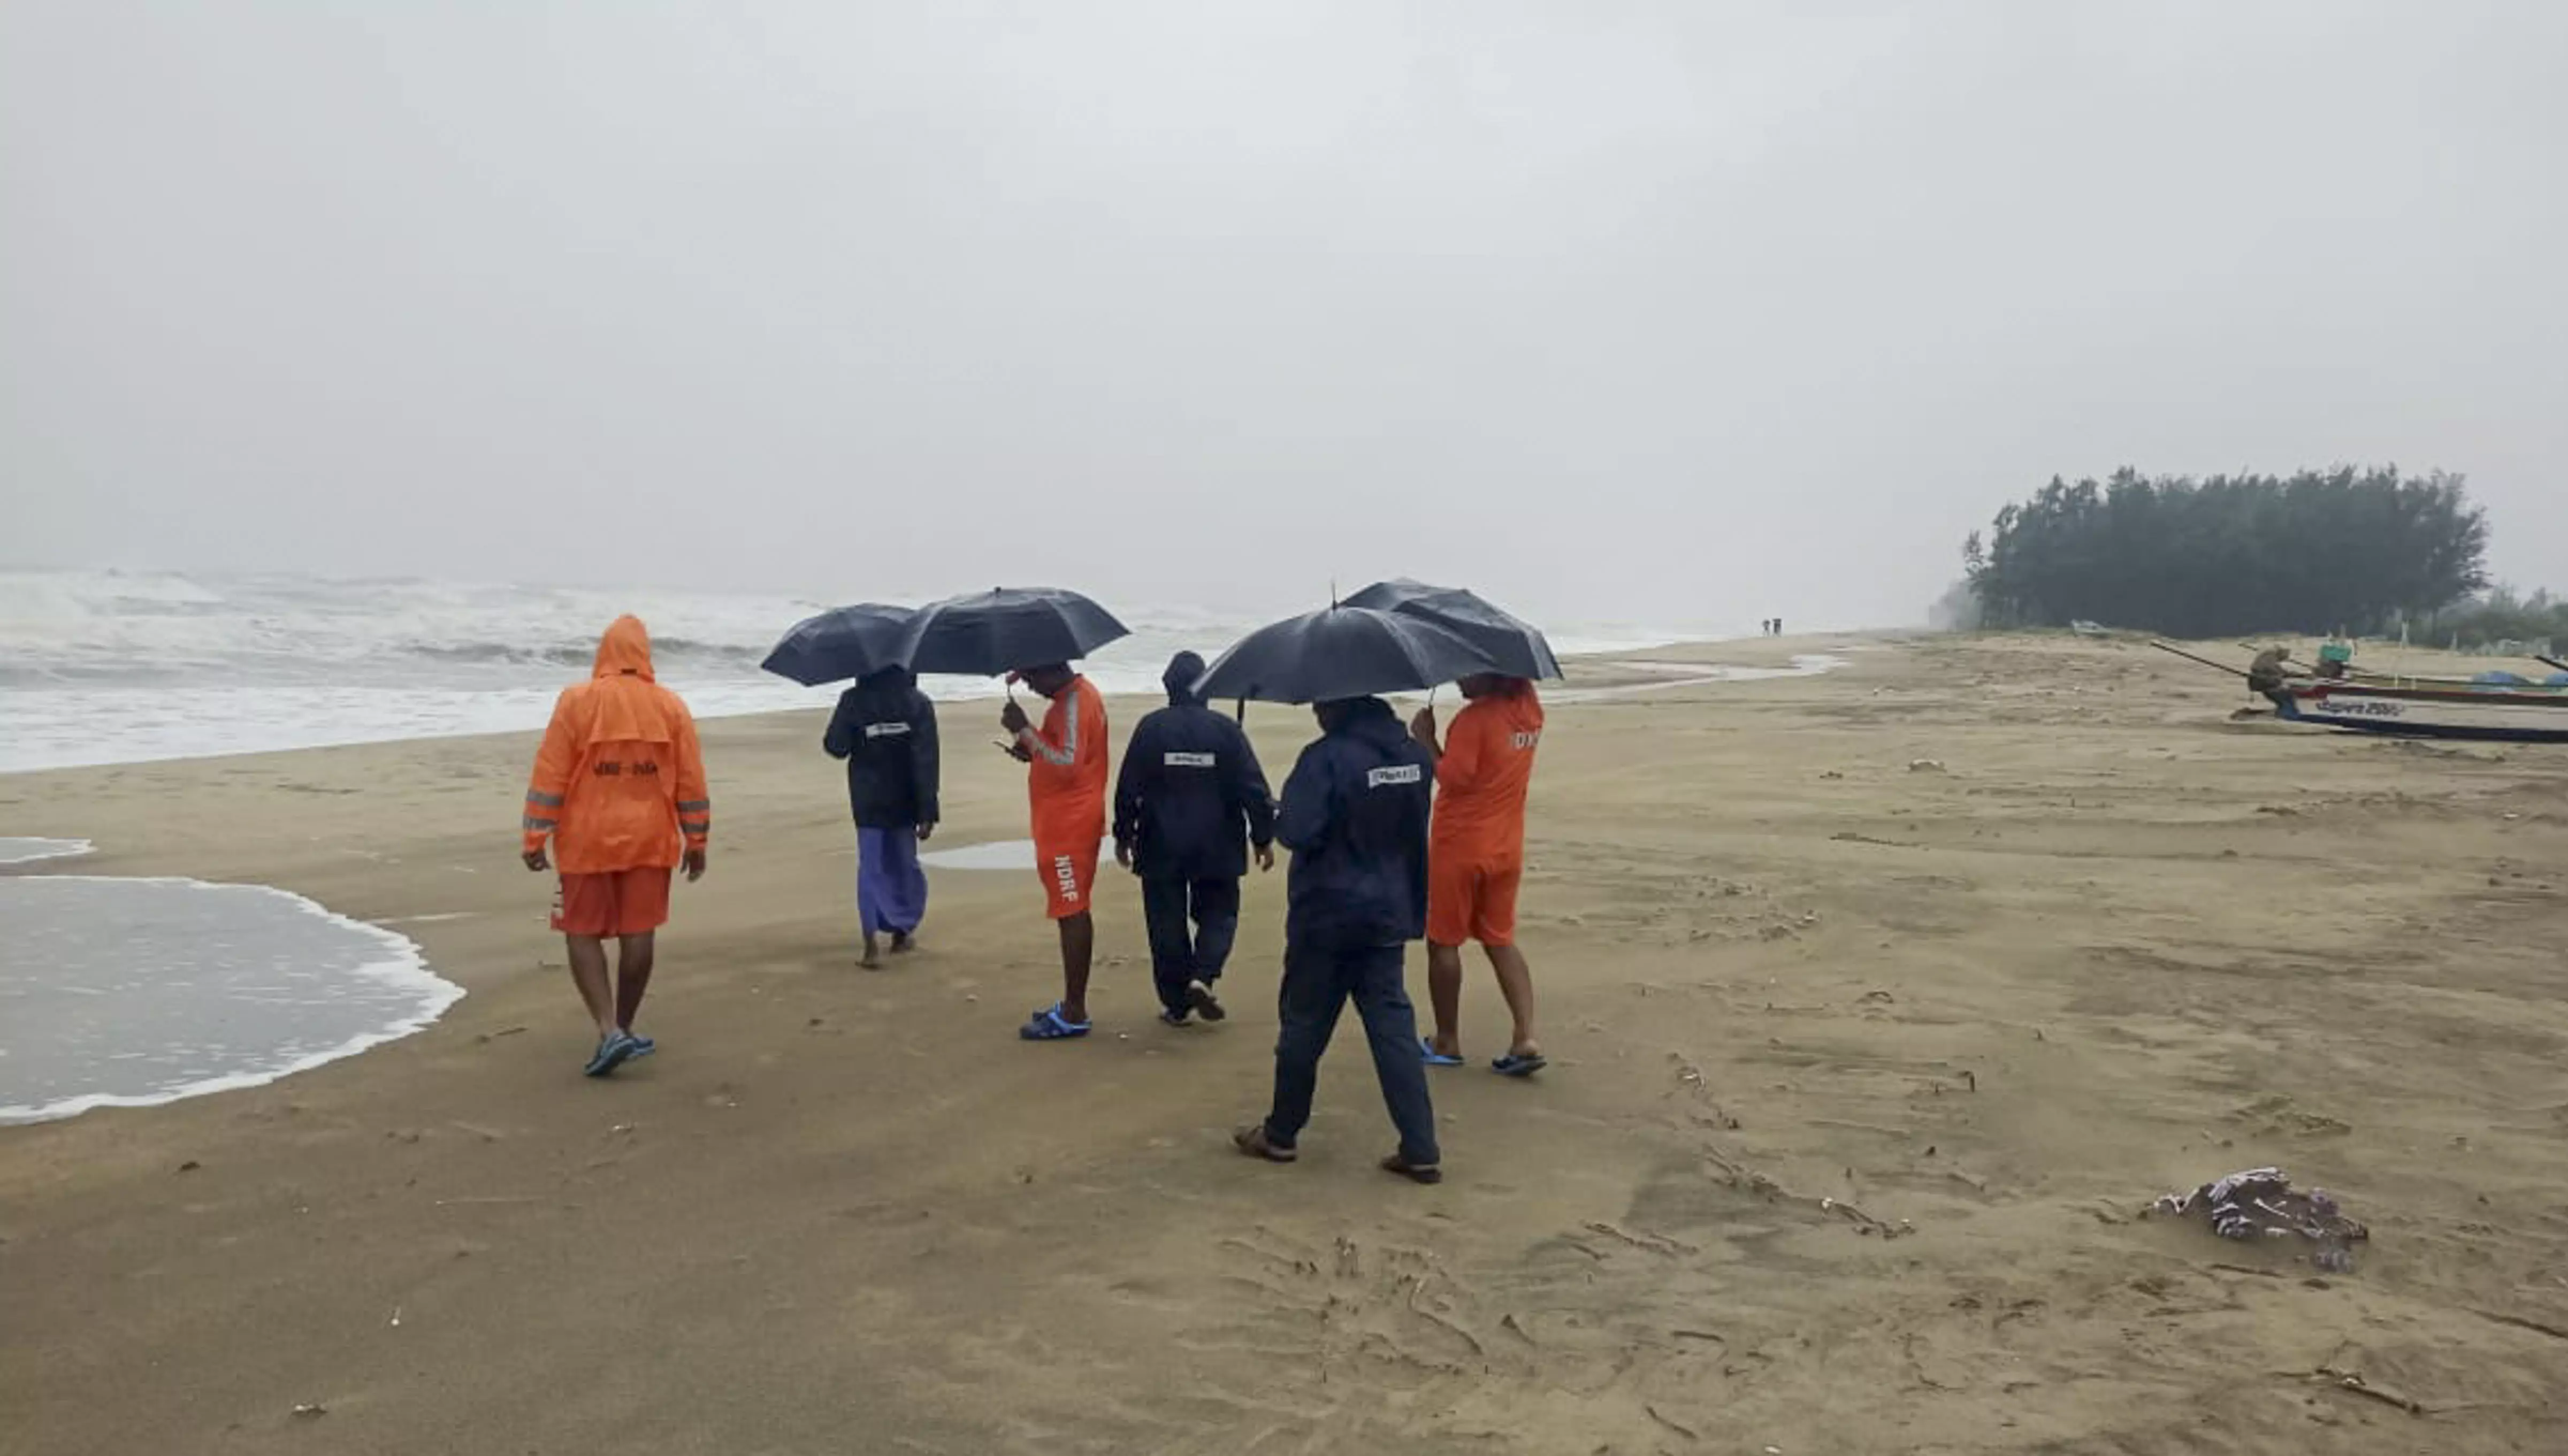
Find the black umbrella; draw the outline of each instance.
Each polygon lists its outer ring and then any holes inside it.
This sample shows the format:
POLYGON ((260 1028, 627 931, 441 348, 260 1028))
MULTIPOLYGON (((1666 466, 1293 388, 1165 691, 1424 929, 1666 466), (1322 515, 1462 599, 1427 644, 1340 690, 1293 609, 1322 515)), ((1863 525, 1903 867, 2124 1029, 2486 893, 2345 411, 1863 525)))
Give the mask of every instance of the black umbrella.
POLYGON ((1388 611, 1436 623, 1477 646, 1495 665, 1490 671, 1528 680, 1559 679, 1564 675, 1541 631, 1466 590, 1439 587, 1403 578, 1374 584, 1348 598, 1345 605, 1388 611))
POLYGON ((1001 589, 948 599, 919 608, 896 648, 896 660, 920 675, 934 673, 990 677, 1025 668, 1072 662, 1129 634, 1127 629, 1101 606, 1081 594, 1057 588, 1001 589))
POLYGON ((1196 686, 1204 698, 1302 704, 1428 689, 1469 675, 1499 671, 1489 658, 1469 642, 1434 622, 1381 610, 1341 605, 1275 623, 1252 632, 1217 659, 1196 686))
POLYGON ((784 637, 762 665, 765 670, 808 686, 864 677, 895 662, 900 638, 916 615, 913 609, 878 603, 868 603, 834 609, 801 622, 784 637))

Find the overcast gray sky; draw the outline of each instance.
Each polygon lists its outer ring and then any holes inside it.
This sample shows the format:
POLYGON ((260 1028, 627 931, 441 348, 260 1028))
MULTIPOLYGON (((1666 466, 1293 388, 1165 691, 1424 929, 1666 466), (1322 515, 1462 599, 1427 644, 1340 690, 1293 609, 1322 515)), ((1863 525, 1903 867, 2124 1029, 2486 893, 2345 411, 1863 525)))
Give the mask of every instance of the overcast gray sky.
POLYGON ((2053 472, 2268 470, 2349 458, 2462 470, 2494 517, 2494 565, 2525 585, 2568 581, 2568 6, 2545 0, 2154 4, 1280 0, 1275 3, 165 3, 12 0, 0 5, 0 556, 22 564, 273 569, 808 590, 851 598, 1047 579, 1128 598, 1264 609, 1395 571, 1460 581, 1554 618, 1871 624, 1913 621, 1955 571, 1960 537, 2053 472))

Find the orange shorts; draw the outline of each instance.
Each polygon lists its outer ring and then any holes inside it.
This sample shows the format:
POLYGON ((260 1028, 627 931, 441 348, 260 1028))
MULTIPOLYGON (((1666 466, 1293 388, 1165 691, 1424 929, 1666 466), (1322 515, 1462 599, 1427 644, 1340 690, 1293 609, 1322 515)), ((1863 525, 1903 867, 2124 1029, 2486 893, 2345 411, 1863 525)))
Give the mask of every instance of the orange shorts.
POLYGON ((551 918, 552 929, 568 935, 600 938, 642 935, 667 923, 673 872, 667 868, 639 868, 614 872, 561 875, 551 918))
POLYGON ((1065 846, 1037 842, 1037 870, 1046 888, 1049 919, 1060 921, 1089 912, 1100 860, 1100 839, 1091 833, 1065 846))
POLYGON ((1521 862, 1513 860, 1496 862, 1439 848, 1431 851, 1427 937, 1432 946, 1457 947, 1471 940, 1490 947, 1513 946, 1521 862))

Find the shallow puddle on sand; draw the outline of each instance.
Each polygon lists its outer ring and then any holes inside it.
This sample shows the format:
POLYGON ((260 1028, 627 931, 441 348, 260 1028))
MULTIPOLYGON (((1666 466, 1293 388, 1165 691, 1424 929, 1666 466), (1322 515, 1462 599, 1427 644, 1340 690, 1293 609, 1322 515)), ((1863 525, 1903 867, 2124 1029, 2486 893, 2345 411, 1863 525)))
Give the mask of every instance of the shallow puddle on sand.
MULTIPOLYGON (((970 844, 944 848, 930 847, 921 851, 920 862, 928 868, 970 871, 1033 871, 1037 866, 1036 847, 1031 839, 970 844)), ((1112 861, 1114 846, 1112 838, 1101 840, 1100 855, 1101 863, 1112 861)))

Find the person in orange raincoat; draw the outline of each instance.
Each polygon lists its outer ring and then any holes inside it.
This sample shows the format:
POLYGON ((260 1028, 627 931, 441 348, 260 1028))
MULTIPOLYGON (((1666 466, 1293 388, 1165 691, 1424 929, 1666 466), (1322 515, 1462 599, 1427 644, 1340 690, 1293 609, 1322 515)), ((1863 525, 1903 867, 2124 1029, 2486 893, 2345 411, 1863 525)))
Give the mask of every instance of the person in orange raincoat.
POLYGON ((1092 969, 1094 938, 1092 907, 1109 800, 1108 723, 1102 694, 1065 664, 1024 669, 1014 676, 1052 702, 1040 729, 1013 698, 1002 713, 1002 727, 1015 737, 1011 752, 1029 765, 1029 793, 1038 871, 1045 886, 1050 916, 1059 926, 1065 989, 1061 1002, 1035 1013, 1019 1033, 1027 1040, 1047 1040, 1086 1036, 1093 1026, 1084 1001, 1092 969))
POLYGON ((534 762, 522 819, 524 864, 535 873, 558 868, 559 884, 551 925, 565 936, 573 980, 600 1037, 585 1074, 601 1077, 656 1044, 631 1030, 653 970, 655 932, 667 919, 673 870, 682 865, 691 883, 706 870, 711 805, 695 724, 681 698, 655 681, 646 628, 629 614, 608 627, 596 655, 593 678, 561 693, 534 762), (618 940, 614 982, 610 990, 604 941, 618 940))
POLYGON ((1417 741, 1437 758, 1438 791, 1431 838, 1427 936, 1430 952, 1430 994, 1438 1029, 1420 1050, 1432 1065, 1459 1065, 1460 948, 1466 940, 1478 940, 1490 962, 1513 1022, 1509 1052, 1491 1063, 1502 1074, 1526 1077, 1546 1065, 1535 1034, 1533 991, 1528 963, 1515 945, 1516 898, 1522 869, 1525 803, 1545 718, 1532 682, 1491 674, 1465 678, 1459 686, 1467 702, 1440 747, 1433 708, 1422 710, 1411 726, 1417 741))

